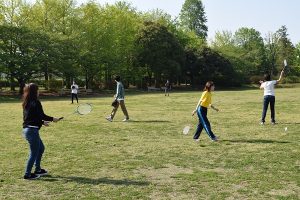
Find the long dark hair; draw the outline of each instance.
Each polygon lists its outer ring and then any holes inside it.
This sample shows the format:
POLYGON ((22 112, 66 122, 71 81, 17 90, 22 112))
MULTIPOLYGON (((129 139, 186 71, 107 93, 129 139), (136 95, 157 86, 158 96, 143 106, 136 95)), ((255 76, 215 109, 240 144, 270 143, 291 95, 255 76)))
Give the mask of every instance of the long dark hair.
POLYGON ((22 106, 24 110, 31 101, 36 101, 38 98, 38 87, 37 85, 33 83, 29 83, 28 85, 27 83, 23 89, 23 101, 22 106))
POLYGON ((215 85, 214 84, 212 81, 208 81, 205 85, 204 89, 202 90, 210 92, 211 91, 211 87, 215 85))

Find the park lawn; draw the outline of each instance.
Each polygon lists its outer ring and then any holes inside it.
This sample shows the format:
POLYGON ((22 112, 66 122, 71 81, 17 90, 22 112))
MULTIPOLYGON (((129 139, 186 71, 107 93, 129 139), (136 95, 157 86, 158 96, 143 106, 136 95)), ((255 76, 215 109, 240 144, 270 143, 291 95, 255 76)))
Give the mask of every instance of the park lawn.
POLYGON ((270 125, 270 112, 267 113, 266 125, 262 126, 259 124, 262 108, 262 100, 263 92, 257 89, 247 90, 219 91, 213 92, 213 101, 221 112, 216 112, 210 109, 208 115, 214 132, 220 139, 218 143, 211 142, 206 133, 202 132, 199 143, 194 142, 192 136, 197 124, 197 118, 190 116, 202 92, 174 92, 167 98, 161 93, 143 93, 126 96, 126 105, 131 118, 131 122, 122 122, 123 116, 119 109, 114 122, 110 123, 103 118, 110 113, 112 98, 99 97, 80 99, 81 103, 88 102, 93 104, 93 112, 85 116, 71 114, 76 106, 71 104, 69 99, 63 98, 41 99, 46 114, 59 117, 64 115, 66 119, 47 128, 43 127, 40 133, 46 148, 41 165, 48 170, 50 175, 34 181, 22 180, 29 147, 22 136, 22 112, 20 100, 6 97, 0 98, 0 199, 300 199, 300 178, 299 174, 300 160, 299 148, 300 134, 300 88, 276 88, 276 125, 270 125), (182 135, 182 128, 190 124, 192 128, 188 135, 182 135))

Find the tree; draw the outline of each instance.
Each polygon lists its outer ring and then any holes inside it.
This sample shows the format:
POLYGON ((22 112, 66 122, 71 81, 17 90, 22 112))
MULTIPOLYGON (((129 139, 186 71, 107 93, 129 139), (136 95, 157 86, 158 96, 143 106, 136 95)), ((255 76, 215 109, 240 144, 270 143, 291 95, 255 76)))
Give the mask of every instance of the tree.
POLYGON ((42 65, 48 58, 49 43, 49 38, 45 35, 38 32, 32 31, 24 27, 20 27, 0 26, 0 64, 6 67, 5 73, 12 79, 16 79, 19 84, 19 93, 22 94, 23 87, 28 80, 37 76, 38 75, 42 65))
POLYGON ((267 62, 266 65, 265 72, 269 72, 272 75, 277 72, 276 65, 279 49, 279 37, 277 33, 272 33, 270 32, 265 39, 265 46, 266 58, 267 62))
POLYGON ((204 7, 201 0, 185 0, 185 2, 181 10, 180 17, 181 25, 187 30, 191 31, 195 31, 196 35, 200 36, 198 37, 206 38, 207 36, 208 27, 206 25, 207 19, 205 14, 204 7))
POLYGON ((248 76, 252 76, 260 73, 264 71, 265 61, 266 60, 265 55, 263 38, 261 37, 260 33, 253 28, 247 28, 243 27, 243 28, 238 29, 234 36, 234 42, 237 47, 239 47, 242 54, 241 58, 246 63, 244 63, 247 68, 244 72, 248 76))
POLYGON ((283 65, 283 60, 285 59, 290 63, 292 63, 294 59, 295 58, 294 53, 295 48, 292 43, 288 37, 287 29, 286 26, 282 26, 279 30, 275 31, 278 36, 278 52, 277 65, 277 69, 279 72, 283 65))
POLYGON ((139 49, 137 57, 138 63, 139 66, 146 69, 149 79, 149 86, 151 82, 152 75, 154 75, 154 79, 157 87, 159 86, 163 78, 171 77, 172 82, 180 72, 180 68, 184 61, 184 52, 177 39, 168 31, 166 27, 154 22, 145 22, 143 27, 139 33, 136 43, 139 49))

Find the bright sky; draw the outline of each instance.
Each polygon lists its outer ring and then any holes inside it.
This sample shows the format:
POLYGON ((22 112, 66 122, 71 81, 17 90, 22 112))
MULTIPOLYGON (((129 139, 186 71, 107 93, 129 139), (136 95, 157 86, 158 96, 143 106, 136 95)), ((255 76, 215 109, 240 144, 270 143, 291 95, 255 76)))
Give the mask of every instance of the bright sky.
MULTIPOLYGON (((202 0, 205 7, 206 16, 208 20, 207 25, 209 30, 208 35, 209 39, 213 39, 216 31, 228 30, 233 32, 242 27, 254 28, 260 32, 263 38, 265 38, 268 32, 276 32, 282 25, 286 25, 290 39, 295 44, 300 42, 300 22, 299 24, 300 14, 299 10, 300 6, 300 0, 202 0)), ((131 2, 133 6, 142 11, 146 11, 158 8, 163 10, 174 17, 178 16, 185 0, 127 0, 127 2, 131 2)), ((118 0, 94 0, 102 5, 106 3, 113 4, 118 0)), ((87 2, 89 0, 77 0, 78 4, 87 2)))

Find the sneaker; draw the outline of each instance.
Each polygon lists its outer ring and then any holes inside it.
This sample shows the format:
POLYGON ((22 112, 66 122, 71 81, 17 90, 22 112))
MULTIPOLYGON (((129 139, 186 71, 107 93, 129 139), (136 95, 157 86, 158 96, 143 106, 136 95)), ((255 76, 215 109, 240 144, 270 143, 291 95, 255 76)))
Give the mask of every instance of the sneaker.
POLYGON ((121 121, 126 122, 130 120, 126 118, 121 121))
POLYGON ((218 137, 214 137, 216 138, 212 139, 213 142, 215 142, 219 141, 218 137))
POLYGON ((199 139, 194 139, 195 142, 199 142, 201 140, 199 139))
POLYGON ((110 117, 105 117, 105 119, 111 122, 112 122, 112 118, 109 116, 110 117))
POLYGON ((31 175, 24 175, 24 179, 29 180, 34 180, 40 178, 40 175, 37 175, 33 173, 29 174, 31 175))
POLYGON ((264 125, 264 122, 261 122, 260 125, 264 125))
POLYGON ((33 173, 40 176, 44 176, 48 174, 48 172, 44 169, 40 169, 42 170, 36 171, 33 173))
POLYGON ((271 122, 272 125, 275 125, 277 123, 275 122, 271 122))

